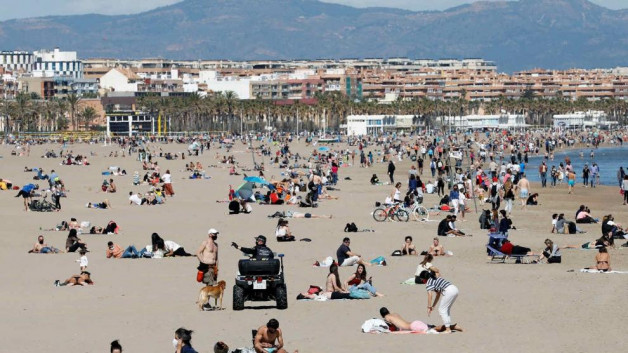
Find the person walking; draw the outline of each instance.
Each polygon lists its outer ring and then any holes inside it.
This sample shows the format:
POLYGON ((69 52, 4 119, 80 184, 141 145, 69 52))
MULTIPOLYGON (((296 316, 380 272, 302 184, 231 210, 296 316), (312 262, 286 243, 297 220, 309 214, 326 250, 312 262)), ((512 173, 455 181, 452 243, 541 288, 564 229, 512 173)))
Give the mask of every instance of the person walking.
POLYGON ((433 310, 440 300, 439 310, 438 310, 445 327, 445 333, 452 333, 451 314, 450 316, 451 308, 458 297, 459 291, 457 287, 441 277, 437 277, 435 272, 430 267, 430 270, 422 271, 419 278, 426 282, 427 300, 427 312, 429 317, 433 310))
POLYGON ((625 175, 623 180, 622 183, 621 188, 623 196, 623 205, 626 205, 628 201, 628 175, 625 175))
POLYGON ((542 188, 546 188, 547 178, 547 166, 545 162, 546 161, 543 161, 539 168, 539 173, 541 178, 542 188))
POLYGON ((391 184, 395 183, 394 182, 394 173, 396 168, 392 160, 390 160, 388 166, 387 173, 389 176, 391 184))

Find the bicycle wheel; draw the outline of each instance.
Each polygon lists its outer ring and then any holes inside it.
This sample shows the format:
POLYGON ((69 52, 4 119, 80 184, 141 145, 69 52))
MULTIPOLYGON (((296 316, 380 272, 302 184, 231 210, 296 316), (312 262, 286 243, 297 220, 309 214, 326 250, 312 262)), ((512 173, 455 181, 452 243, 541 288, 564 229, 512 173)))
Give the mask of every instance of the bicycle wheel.
POLYGON ((407 211, 402 209, 398 209, 395 214, 395 218, 399 221, 404 222, 408 222, 409 220, 409 215, 407 211))
POLYGON ((388 217, 386 209, 382 208, 378 208, 373 211, 373 218, 378 222, 384 222, 387 218, 388 217))
POLYGON ((416 219, 421 220, 425 219, 429 219, 429 215, 428 211, 425 207, 421 206, 419 206, 415 208, 413 212, 416 219))

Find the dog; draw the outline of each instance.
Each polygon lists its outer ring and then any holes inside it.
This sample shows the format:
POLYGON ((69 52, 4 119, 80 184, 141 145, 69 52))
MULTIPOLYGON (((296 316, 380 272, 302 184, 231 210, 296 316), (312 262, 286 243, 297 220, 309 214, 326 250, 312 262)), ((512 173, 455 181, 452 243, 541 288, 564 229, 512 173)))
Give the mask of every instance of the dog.
POLYGON ((199 307, 199 310, 203 311, 203 305, 209 301, 210 297, 213 297, 215 300, 215 306, 217 306, 218 299, 220 299, 220 305, 219 309, 222 310, 223 308, 223 297, 226 285, 226 283, 223 279, 214 286, 206 286, 201 289, 199 293, 199 297, 197 303, 199 307))

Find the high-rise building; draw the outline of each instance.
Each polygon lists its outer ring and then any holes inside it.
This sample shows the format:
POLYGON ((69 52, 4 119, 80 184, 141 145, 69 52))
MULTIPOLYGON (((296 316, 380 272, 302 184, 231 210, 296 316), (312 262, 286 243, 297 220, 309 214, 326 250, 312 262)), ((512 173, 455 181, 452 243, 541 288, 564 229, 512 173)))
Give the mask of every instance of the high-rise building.
POLYGON ((17 71, 30 72, 33 67, 33 60, 34 62, 33 54, 25 51, 0 51, 0 66, 10 71, 17 71))
POLYGON ((67 51, 69 52, 61 51, 56 47, 53 51, 43 50, 33 52, 34 62, 32 74, 35 77, 49 77, 68 76, 77 79, 82 78, 83 74, 83 65, 81 61, 77 59, 77 52, 67 51))

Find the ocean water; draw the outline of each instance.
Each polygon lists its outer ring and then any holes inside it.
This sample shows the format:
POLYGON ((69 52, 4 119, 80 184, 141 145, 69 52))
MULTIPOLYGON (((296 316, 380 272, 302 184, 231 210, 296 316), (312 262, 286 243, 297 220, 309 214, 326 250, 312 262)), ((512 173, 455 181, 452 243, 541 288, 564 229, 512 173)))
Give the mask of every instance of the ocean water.
MULTIPOLYGON (((569 157, 576 173, 576 183, 582 183, 582 170, 586 162, 590 166, 596 162, 600 169, 600 184, 604 185, 619 186, 617 179, 617 171, 621 165, 628 174, 628 145, 624 144, 624 147, 608 147, 593 149, 594 157, 590 158, 591 148, 555 152, 553 161, 549 160, 545 162, 548 166, 548 185, 551 180, 549 175, 552 165, 558 166, 562 161, 565 166, 565 157, 569 157), (583 154, 582 158, 580 155, 581 151, 583 154)), ((526 176, 531 181, 540 182, 540 176, 538 172, 538 168, 544 159, 543 155, 529 158, 529 162, 526 166, 526 176)))

